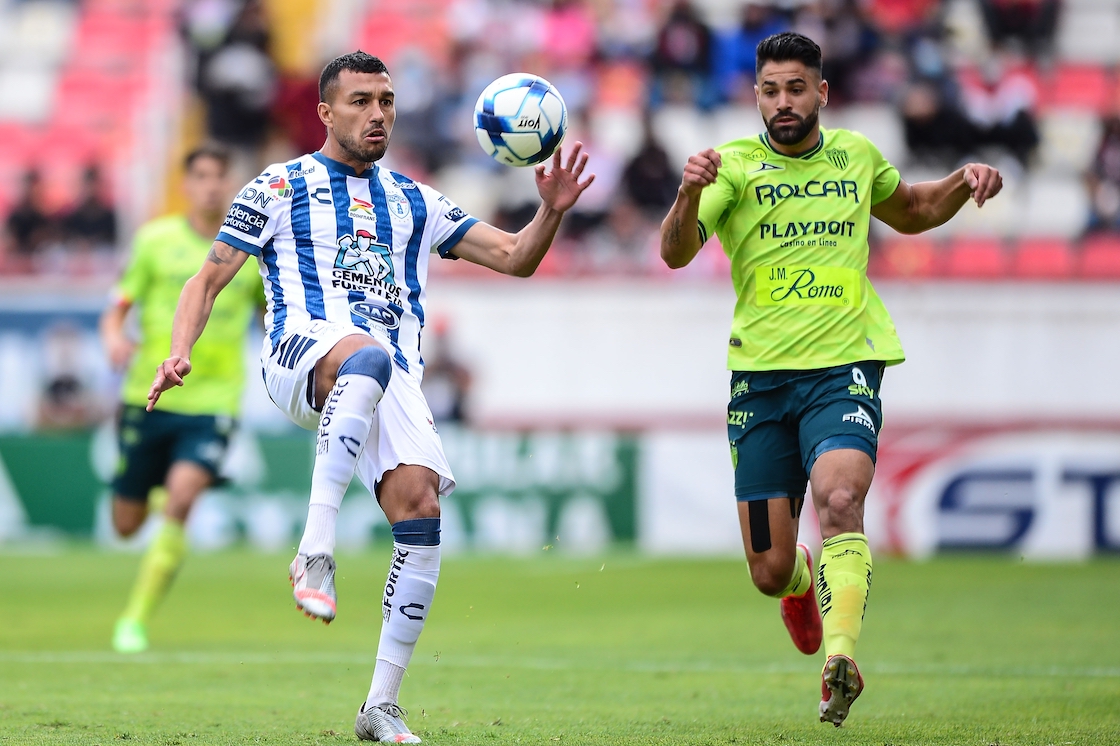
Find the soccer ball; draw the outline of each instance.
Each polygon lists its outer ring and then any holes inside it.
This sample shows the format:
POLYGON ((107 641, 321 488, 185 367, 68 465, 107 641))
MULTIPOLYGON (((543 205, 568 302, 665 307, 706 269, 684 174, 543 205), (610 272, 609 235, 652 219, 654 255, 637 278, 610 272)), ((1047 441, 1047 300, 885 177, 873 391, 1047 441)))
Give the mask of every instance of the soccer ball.
POLYGON ((538 164, 552 155, 564 137, 567 126, 567 113, 565 104, 559 92, 546 79, 527 73, 514 73, 500 77, 484 89, 475 106, 475 126, 477 138, 484 151, 499 162, 509 166, 522 167, 538 164))

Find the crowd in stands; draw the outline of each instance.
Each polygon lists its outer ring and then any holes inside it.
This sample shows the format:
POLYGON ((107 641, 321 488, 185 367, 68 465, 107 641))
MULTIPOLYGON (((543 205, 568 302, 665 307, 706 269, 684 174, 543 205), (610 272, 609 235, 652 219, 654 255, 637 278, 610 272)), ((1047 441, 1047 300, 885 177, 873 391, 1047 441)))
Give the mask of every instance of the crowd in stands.
MULTIPOLYGON (((387 164, 444 190, 472 213, 510 230, 521 228, 536 207, 531 171, 502 168, 483 155, 475 140, 471 114, 478 92, 500 74, 520 69, 546 76, 559 88, 569 106, 570 141, 585 141, 598 179, 566 222, 562 238, 543 270, 571 274, 663 272, 657 259, 657 226, 674 197, 684 159, 693 151, 761 130, 753 94, 755 45, 764 37, 786 29, 802 32, 821 43, 831 93, 823 124, 864 130, 907 175, 942 175, 967 160, 982 159, 999 166, 1012 186, 1053 170, 1063 190, 1076 192, 1069 209, 1079 213, 1050 223, 1023 222, 1070 244, 1094 233, 1120 233, 1120 85, 1103 61, 1069 65, 1056 38, 1068 8, 1059 0, 826 0, 737 3, 691 0, 417 0, 408 4, 374 3, 356 39, 360 47, 386 59, 397 90, 398 118, 387 164), (1050 136, 1091 142, 1047 145, 1050 136), (1070 128, 1062 117, 1071 106, 1070 128), (1067 159, 1066 150, 1086 153, 1067 159)), ((317 70, 298 77, 280 74, 272 57, 268 19, 260 0, 193 0, 180 12, 191 83, 206 109, 206 135, 238 152, 239 178, 268 162, 319 148, 323 134, 314 111, 317 70)), ((119 241, 94 169, 86 178, 80 202, 66 217, 46 214, 37 207, 35 174, 26 175, 23 193, 6 220, 6 252, 34 265, 36 255, 73 241, 89 252, 119 241)), ((698 266, 684 272, 716 274, 727 271, 719 252, 703 252, 698 266)), ((984 235, 1023 238, 1022 222, 1011 216, 1005 226, 979 225, 984 235)), ((1004 202, 1030 202, 1025 187, 1006 193, 1004 202)), ((1053 208, 1042 185, 1038 201, 1053 208)))

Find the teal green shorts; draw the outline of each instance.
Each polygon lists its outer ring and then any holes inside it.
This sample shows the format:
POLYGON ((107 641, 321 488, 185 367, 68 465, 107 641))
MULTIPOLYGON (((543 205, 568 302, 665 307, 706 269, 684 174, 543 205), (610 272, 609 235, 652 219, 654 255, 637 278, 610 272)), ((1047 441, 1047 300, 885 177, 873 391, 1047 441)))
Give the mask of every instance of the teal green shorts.
POLYGON ((193 462, 208 471, 216 484, 220 481, 219 473, 235 423, 232 418, 206 415, 187 415, 157 410, 149 413, 141 406, 123 405, 119 414, 118 431, 120 459, 112 485, 115 494, 129 501, 146 502, 151 488, 164 483, 171 466, 178 461, 193 462))
POLYGON ((745 501, 784 497, 798 498, 804 496, 809 475, 816 460, 824 452, 840 449, 856 449, 867 453, 875 462, 878 435, 882 420, 879 390, 885 366, 880 360, 814 370, 796 371, 732 372, 731 397, 728 409, 728 434, 735 473, 735 493, 738 500, 745 501))

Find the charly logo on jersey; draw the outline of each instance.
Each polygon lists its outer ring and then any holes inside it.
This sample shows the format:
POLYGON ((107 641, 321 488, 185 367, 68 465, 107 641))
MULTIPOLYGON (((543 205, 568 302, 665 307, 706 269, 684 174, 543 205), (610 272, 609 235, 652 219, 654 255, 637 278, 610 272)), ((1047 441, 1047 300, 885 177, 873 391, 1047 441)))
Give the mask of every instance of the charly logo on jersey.
POLYGON ((835 167, 840 170, 846 169, 849 163, 849 158, 846 150, 839 148, 830 148, 824 152, 825 158, 835 167))
POLYGON ((393 269, 390 246, 378 242, 377 236, 365 230, 359 229, 353 235, 347 234, 338 240, 339 250, 334 264, 335 268, 361 273, 374 280, 392 282, 393 269))
POLYGON ((387 305, 380 303, 368 301, 358 301, 350 303, 352 313, 382 326, 387 329, 396 329, 400 323, 400 316, 396 311, 387 305))
POLYGON ((373 204, 364 200, 352 196, 348 213, 351 218, 357 218, 376 222, 376 216, 373 204))
POLYGON ((760 163, 758 168, 750 173, 756 173, 768 171, 779 170, 784 170, 783 167, 768 163, 764 161, 760 163))
POLYGON ((294 190, 286 179, 282 176, 277 175, 271 178, 268 183, 269 190, 279 199, 289 198, 294 194, 294 190))
POLYGON ((385 195, 386 201, 390 212, 400 218, 408 218, 411 214, 411 209, 409 199, 402 194, 387 191, 385 195))

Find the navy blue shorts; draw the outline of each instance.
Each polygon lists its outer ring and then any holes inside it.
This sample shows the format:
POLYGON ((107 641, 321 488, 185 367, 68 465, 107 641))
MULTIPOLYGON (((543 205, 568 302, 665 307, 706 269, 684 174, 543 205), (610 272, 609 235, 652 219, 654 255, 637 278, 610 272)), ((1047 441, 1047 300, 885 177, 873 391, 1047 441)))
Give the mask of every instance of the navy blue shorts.
POLYGON ((797 371, 732 372, 731 397, 728 409, 728 433, 735 476, 735 496, 740 502, 785 496, 796 498, 804 496, 812 466, 821 454, 831 450, 854 449, 866 452, 875 462, 878 434, 882 421, 879 390, 885 366, 881 361, 868 361, 824 369, 797 371))
POLYGON ((118 424, 119 459, 112 485, 115 494, 127 500, 146 502, 151 488, 163 484, 172 464, 178 461, 193 462, 207 470, 216 482, 236 422, 231 418, 206 415, 188 415, 162 411, 147 412, 145 408, 126 404, 121 408, 118 424))

